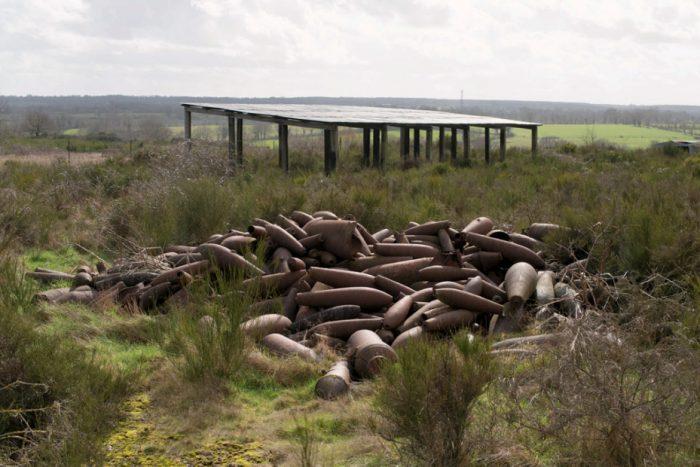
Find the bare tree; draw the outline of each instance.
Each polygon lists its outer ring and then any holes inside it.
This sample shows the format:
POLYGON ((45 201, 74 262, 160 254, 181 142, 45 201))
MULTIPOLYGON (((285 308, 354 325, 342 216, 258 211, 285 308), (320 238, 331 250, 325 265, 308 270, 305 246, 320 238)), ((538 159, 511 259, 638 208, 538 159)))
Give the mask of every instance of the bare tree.
POLYGON ((49 132, 52 127, 53 123, 50 116, 46 113, 41 111, 33 110, 27 112, 24 116, 22 123, 22 129, 33 137, 37 137, 45 135, 49 132))
POLYGON ((161 119, 153 117, 149 117, 139 121, 138 133, 140 138, 144 140, 157 141, 163 141, 171 139, 171 134, 168 128, 166 127, 161 119))

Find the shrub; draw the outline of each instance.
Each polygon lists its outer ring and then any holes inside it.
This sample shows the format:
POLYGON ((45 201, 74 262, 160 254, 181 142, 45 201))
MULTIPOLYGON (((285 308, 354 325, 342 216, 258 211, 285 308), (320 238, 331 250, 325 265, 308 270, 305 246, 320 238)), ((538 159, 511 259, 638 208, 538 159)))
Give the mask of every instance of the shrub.
MULTIPOLYGON (((84 351, 71 341, 39 333, 34 330, 34 324, 29 313, 19 313, 12 303, 17 303, 17 298, 0 303, 0 405, 0 463, 4 465, 19 463, 33 463, 53 465, 99 464, 101 450, 95 447, 118 413, 119 403, 127 392, 128 386, 125 377, 118 376, 109 368, 96 364, 84 351)), ((16 271, 5 269, 0 272, 0 284, 11 282, 16 271)))
MULTIPOLYGON (((692 457, 698 434, 696 422, 698 413, 697 353, 671 337, 653 347, 633 346, 634 334, 627 338, 621 328, 592 319, 583 321, 570 329, 564 342, 543 355, 536 364, 519 367, 509 378, 504 379, 506 388, 503 404, 507 405, 506 422, 514 425, 515 433, 525 432, 544 442, 553 455, 555 464, 615 465, 623 466, 684 464, 692 457)), ((646 332, 637 328, 633 334, 646 332)), ((523 444, 532 444, 529 437, 523 444)))
POLYGON ((461 334, 454 337, 454 344, 448 342, 428 340, 411 343, 400 351, 398 362, 385 368, 378 382, 375 403, 377 412, 380 416, 379 433, 396 447, 400 456, 406 458, 408 462, 439 466, 456 465, 466 461, 472 450, 467 435, 471 420, 470 415, 473 405, 492 378, 494 369, 484 340, 471 340, 469 335, 461 334))

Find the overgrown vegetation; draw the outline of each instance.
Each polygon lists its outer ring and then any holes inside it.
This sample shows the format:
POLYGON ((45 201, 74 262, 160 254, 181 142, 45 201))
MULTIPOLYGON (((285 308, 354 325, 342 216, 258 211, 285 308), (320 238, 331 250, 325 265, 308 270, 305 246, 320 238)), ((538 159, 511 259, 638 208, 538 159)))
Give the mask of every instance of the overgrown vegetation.
POLYGON ((377 386, 376 409, 381 419, 378 426, 380 434, 394 445, 399 456, 408 465, 432 465, 437 466, 462 465, 467 462, 477 443, 467 435, 472 423, 471 411, 474 404, 495 375, 492 358, 488 353, 488 344, 467 334, 454 335, 451 341, 435 341, 431 339, 412 342, 400 350, 398 361, 384 369, 377 386))
MULTIPOLYGON (((388 461, 364 423, 375 388, 384 414, 383 431, 415 462, 446 465, 457 459, 510 463, 687 464, 697 459, 697 375, 700 292, 700 182, 697 158, 682 159, 653 151, 628 151, 604 145, 579 146, 531 160, 528 154, 510 149, 506 163, 485 167, 476 151, 471 169, 436 163, 400 171, 394 147, 385 173, 359 168, 358 147, 347 141, 336 175, 322 176, 320 148, 311 146, 291 151, 292 172, 289 176, 274 168, 277 156, 266 147, 250 148, 245 172, 230 172, 220 145, 199 145, 189 157, 176 145, 166 151, 146 146, 135 155, 92 165, 6 163, 0 167, 0 251, 22 253, 25 267, 47 266, 65 270, 81 261, 95 262, 95 255, 108 259, 144 246, 202 242, 213 233, 244 226, 254 217, 269 217, 296 209, 352 213, 370 229, 388 225, 400 229, 409 221, 449 218, 462 224, 481 214, 518 228, 543 219, 573 228, 549 242, 552 254, 592 257, 588 268, 626 278, 618 284, 621 296, 603 310, 608 318, 569 330, 570 340, 532 360, 488 359, 480 343, 458 346, 442 343, 411 346, 377 384, 363 385, 346 410, 313 400, 313 384, 320 368, 312 363, 252 352, 238 330, 252 296, 236 292, 237 278, 220 277, 193 291, 190 304, 160 316, 128 315, 119 310, 37 306, 30 300, 38 285, 23 279, 18 260, 0 262, 0 354, 3 404, 2 433, 21 431, 26 440, 2 438, 3 454, 14 459, 65 464, 100 462, 100 439, 111 426, 128 379, 152 399, 153 416, 189 443, 209 443, 223 434, 256 433, 235 441, 269 444, 277 461, 296 439, 301 458, 310 459, 316 441, 332 450, 335 462, 354 456, 356 464, 388 461), (291 423, 300 408, 311 414, 302 429, 291 423), (22 421, 15 409, 43 409, 22 421), (482 444, 472 431, 497 441, 482 444), (399 385, 409 374, 412 385, 399 385)), ((174 436, 183 457, 192 447, 174 436)), ((159 446, 159 455, 173 454, 159 446)))

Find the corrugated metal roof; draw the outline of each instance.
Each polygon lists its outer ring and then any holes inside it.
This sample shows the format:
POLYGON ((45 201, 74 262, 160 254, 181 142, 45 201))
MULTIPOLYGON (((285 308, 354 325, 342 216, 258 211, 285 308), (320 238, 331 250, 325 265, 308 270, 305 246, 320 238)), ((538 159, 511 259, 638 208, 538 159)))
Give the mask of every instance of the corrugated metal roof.
POLYGON ((343 126, 373 125, 420 126, 504 126, 527 127, 538 126, 540 123, 504 119, 494 117, 470 115, 438 111, 411 109, 355 106, 315 105, 291 104, 278 105, 274 104, 248 104, 184 103, 181 105, 195 109, 225 111, 246 115, 252 118, 256 116, 265 117, 272 117, 309 122, 318 122, 343 126))

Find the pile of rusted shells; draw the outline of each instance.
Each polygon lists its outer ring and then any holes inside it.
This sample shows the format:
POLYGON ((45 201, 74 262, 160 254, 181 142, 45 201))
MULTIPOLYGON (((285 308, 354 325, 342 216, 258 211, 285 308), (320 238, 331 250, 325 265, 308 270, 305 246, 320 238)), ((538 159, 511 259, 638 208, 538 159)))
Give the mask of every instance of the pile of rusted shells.
POLYGON ((29 275, 41 281, 69 280, 74 286, 41 292, 37 298, 54 303, 72 302, 91 303, 108 300, 142 312, 166 310, 168 304, 186 302, 190 284, 215 272, 242 276, 242 289, 254 290, 263 297, 249 308, 251 318, 241 328, 273 353, 316 361, 319 357, 314 348, 321 344, 345 355, 319 381, 316 389, 319 397, 334 398, 348 390, 352 378, 368 378, 378 373, 383 363, 397 359, 396 349, 424 335, 447 335, 465 327, 475 333, 490 334, 520 330, 524 320, 555 321, 580 318, 584 311, 577 289, 566 279, 568 270, 585 267, 585 259, 565 266, 545 260, 543 253, 546 237, 561 228, 555 224, 534 223, 520 233, 495 229, 493 220, 480 216, 458 230, 448 220, 409 224, 403 232, 386 228, 372 233, 350 216, 341 219, 332 212, 321 211, 310 214, 296 210, 287 217, 281 214, 272 222, 256 218, 246 231, 233 230, 212 236, 202 245, 173 245, 139 262, 124 261, 109 269, 99 264, 96 270, 82 266, 74 275, 39 269, 29 275))

